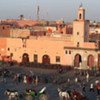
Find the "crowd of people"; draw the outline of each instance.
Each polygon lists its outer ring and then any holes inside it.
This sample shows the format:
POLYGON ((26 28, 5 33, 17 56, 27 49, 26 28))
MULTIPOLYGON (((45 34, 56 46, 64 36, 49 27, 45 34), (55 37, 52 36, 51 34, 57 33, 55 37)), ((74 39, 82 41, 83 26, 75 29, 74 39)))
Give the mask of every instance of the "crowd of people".
POLYGON ((21 82, 25 84, 33 84, 38 85, 38 80, 39 82, 38 76, 32 75, 23 75, 18 73, 14 75, 13 80, 13 81, 17 83, 21 83, 21 82))
MULTIPOLYGON (((7 80, 5 79, 9 78, 13 81, 12 82, 16 84, 17 85, 21 84, 19 83, 24 84, 34 84, 32 85, 37 86, 41 83, 45 85, 45 84, 50 83, 57 86, 57 87, 61 87, 62 89, 63 91, 63 89, 67 90, 69 88, 67 87, 72 87, 74 84, 74 86, 77 85, 78 85, 78 88, 82 91, 80 91, 76 88, 75 87, 70 90, 74 96, 75 93, 78 93, 78 95, 82 96, 81 93, 85 94, 83 95, 85 96, 86 93, 91 92, 89 93, 93 93, 93 92, 97 94, 98 97, 100 94, 100 79, 95 79, 95 77, 96 76, 90 76, 92 75, 88 72, 90 71, 85 71, 83 74, 82 70, 80 73, 80 70, 78 74, 77 71, 73 70, 73 73, 71 72, 72 74, 69 75, 69 72, 71 71, 66 72, 63 72, 62 68, 61 70, 56 72, 56 74, 53 74, 49 75, 42 73, 44 74, 35 74, 34 71, 30 70, 28 74, 26 73, 23 74, 23 73, 14 72, 9 70, 10 69, 3 69, 0 73, 0 80, 2 76, 2 80, 4 80, 0 82, 8 83, 7 82, 7 80), (96 80, 92 81, 92 79, 94 79, 96 80)), ((83 100, 85 100, 84 98, 83 100)), ((69 94, 70 96, 70 93, 69 94)))

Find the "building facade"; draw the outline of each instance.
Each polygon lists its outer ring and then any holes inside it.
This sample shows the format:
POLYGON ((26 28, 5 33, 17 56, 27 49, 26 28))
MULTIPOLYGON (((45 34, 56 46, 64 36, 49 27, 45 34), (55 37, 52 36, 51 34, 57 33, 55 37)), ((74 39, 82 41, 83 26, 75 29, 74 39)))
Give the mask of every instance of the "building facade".
POLYGON ((79 68, 84 69, 95 67, 99 68, 100 70, 100 48, 98 44, 93 42, 89 42, 88 38, 89 30, 89 21, 87 20, 85 20, 85 9, 82 7, 80 7, 78 11, 78 17, 77 19, 73 21, 73 34, 69 36, 70 35, 63 35, 55 36, 50 36, 34 37, 36 36, 31 37, 15 38, 10 37, 6 37, 0 38, 0 59, 3 60, 7 59, 7 57, 9 61, 14 60, 18 61, 19 62, 32 62, 48 64, 58 64, 66 66, 71 66, 79 68))

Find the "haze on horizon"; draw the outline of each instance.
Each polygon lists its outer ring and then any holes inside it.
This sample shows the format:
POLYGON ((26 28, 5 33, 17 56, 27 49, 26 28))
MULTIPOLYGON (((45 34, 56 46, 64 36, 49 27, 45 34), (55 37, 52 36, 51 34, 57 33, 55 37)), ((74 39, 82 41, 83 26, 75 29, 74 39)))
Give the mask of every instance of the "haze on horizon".
POLYGON ((68 21, 66 22, 73 21, 75 18, 76 20, 77 15, 77 11, 79 7, 79 6, 82 2, 84 8, 86 9, 86 19, 88 19, 94 21, 94 20, 100 22, 100 0, 0 0, 0 19, 18 19, 18 18, 22 13, 25 17, 26 18, 35 20, 36 18, 36 8, 38 4, 40 8, 40 19, 51 20, 55 20, 64 19, 64 21, 68 21))

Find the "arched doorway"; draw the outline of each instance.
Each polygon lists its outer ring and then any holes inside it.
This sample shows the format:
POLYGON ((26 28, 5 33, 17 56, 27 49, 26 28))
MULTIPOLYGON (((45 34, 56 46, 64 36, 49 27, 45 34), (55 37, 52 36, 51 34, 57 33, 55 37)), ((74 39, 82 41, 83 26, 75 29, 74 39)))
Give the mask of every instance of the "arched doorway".
POLYGON ((29 55, 26 53, 24 53, 22 57, 22 62, 26 63, 29 62, 29 55))
POLYGON ((76 54, 74 60, 74 66, 76 67, 80 67, 81 62, 82 64, 82 59, 80 54, 76 54))
POLYGON ((48 55, 44 55, 42 58, 42 63, 45 64, 50 64, 50 57, 48 55))
POLYGON ((89 67, 93 67, 94 65, 94 56, 93 55, 89 55, 88 57, 87 64, 89 67))

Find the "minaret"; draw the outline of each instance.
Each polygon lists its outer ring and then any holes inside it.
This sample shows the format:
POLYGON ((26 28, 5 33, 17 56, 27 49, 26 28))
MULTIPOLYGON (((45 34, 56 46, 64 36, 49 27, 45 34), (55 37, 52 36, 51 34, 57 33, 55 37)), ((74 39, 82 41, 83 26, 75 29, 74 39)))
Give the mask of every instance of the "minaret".
POLYGON ((73 21, 73 37, 74 43, 75 43, 77 47, 82 47, 84 44, 84 42, 88 42, 89 26, 89 20, 86 20, 85 17, 85 10, 82 5, 81 5, 78 10, 78 14, 77 19, 73 21))
POLYGON ((81 4, 78 11, 78 20, 85 20, 85 10, 82 5, 83 4, 81 4))

